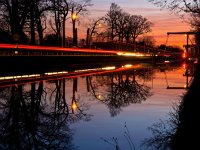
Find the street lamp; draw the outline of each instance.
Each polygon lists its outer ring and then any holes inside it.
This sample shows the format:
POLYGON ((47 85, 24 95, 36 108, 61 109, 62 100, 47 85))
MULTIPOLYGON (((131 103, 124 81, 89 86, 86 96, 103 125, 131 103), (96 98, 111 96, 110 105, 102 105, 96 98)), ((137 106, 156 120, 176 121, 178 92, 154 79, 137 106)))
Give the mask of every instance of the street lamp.
POLYGON ((73 25, 73 46, 77 46, 77 28, 75 27, 75 23, 77 18, 77 14, 76 13, 72 13, 71 17, 73 25))

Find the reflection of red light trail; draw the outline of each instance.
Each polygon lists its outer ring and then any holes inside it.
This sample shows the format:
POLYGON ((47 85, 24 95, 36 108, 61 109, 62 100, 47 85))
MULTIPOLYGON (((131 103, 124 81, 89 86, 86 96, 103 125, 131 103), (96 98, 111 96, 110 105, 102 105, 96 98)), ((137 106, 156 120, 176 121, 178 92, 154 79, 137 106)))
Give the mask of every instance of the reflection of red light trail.
POLYGON ((182 66, 183 69, 187 69, 187 64, 185 63, 183 63, 182 66))
POLYGON ((90 49, 74 48, 66 48, 56 47, 40 46, 36 46, 22 45, 18 45, 17 49, 16 46, 17 45, 11 44, 0 44, 0 48, 3 49, 12 49, 19 50, 23 49, 24 51, 24 49, 31 50, 49 51, 58 51, 73 52, 79 52, 94 53, 105 53, 116 54, 119 52, 115 51, 103 50, 90 49))
POLYGON ((0 88, 11 87, 9 86, 17 85, 30 84, 35 82, 44 81, 51 81, 63 79, 72 78, 77 78, 83 76, 99 75, 108 73, 112 73, 128 70, 141 68, 144 66, 140 65, 131 65, 133 66, 126 67, 122 66, 121 68, 118 68, 114 70, 110 70, 96 71, 89 71, 82 73, 78 72, 80 73, 75 73, 75 72, 64 74, 59 75, 53 74, 55 75, 49 75, 45 77, 42 77, 38 78, 38 76, 35 80, 35 78, 31 78, 22 80, 14 81, 12 80, 11 82, 10 80, 5 82, 0 83, 0 88))

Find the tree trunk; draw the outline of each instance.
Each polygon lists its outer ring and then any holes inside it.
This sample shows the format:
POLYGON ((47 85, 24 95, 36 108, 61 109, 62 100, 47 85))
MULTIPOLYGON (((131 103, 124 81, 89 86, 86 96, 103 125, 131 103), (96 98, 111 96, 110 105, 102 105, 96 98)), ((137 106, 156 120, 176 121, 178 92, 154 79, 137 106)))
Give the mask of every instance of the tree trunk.
POLYGON ((36 44, 35 37, 35 25, 34 27, 35 23, 34 8, 35 8, 34 4, 34 0, 31 1, 30 10, 30 23, 31 37, 31 45, 35 45, 36 44))
POLYGON ((39 44, 42 45, 44 44, 43 29, 41 24, 41 20, 39 17, 37 20, 37 29, 39 37, 39 44))
POLYGON ((65 47, 65 38, 66 40, 65 31, 65 23, 67 14, 64 14, 63 19, 63 34, 62 47, 65 47))

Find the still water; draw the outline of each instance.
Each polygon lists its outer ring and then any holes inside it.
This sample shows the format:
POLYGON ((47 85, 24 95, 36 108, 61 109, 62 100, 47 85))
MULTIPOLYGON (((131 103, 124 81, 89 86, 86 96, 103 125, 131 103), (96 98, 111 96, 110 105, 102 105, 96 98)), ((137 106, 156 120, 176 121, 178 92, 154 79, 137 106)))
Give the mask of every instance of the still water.
POLYGON ((169 64, 165 64, 154 66, 147 64, 127 64, 123 63, 115 65, 114 64, 99 66, 92 65, 92 67, 85 66, 78 69, 75 68, 68 70, 57 72, 49 72, 40 74, 4 76, 0 78, 1 83, 0 94, 0 149, 52 149, 85 150, 111 150, 122 149, 120 150, 146 149, 140 146, 144 140, 151 137, 151 132, 147 129, 153 124, 159 121, 159 119, 166 120, 169 118, 168 112, 172 111, 172 106, 178 103, 186 90, 179 87, 185 87, 186 81, 184 74, 186 70, 181 65, 172 66, 169 64), (167 87, 175 87, 175 89, 167 89, 167 87))

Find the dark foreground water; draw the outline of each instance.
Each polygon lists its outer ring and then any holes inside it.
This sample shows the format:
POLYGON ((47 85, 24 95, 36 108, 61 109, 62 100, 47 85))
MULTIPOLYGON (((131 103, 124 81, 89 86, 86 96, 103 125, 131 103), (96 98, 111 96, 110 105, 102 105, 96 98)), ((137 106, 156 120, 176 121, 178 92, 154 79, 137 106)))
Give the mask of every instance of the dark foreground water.
POLYGON ((117 64, 111 64, 100 66, 91 65, 93 66, 75 67, 58 72, 48 72, 40 74, 19 75, 15 76, 11 74, 7 76, 0 77, 1 84, 0 93, 0 149, 40 149, 95 150, 120 150, 147 149, 141 145, 145 139, 152 136, 148 128, 161 119, 166 121, 169 117, 169 112, 172 111, 172 106, 180 102, 182 94, 186 92, 186 89, 180 89, 186 86, 185 70, 181 65, 171 66, 168 64, 153 66, 149 64, 133 64, 119 63, 117 64), (167 89, 169 87, 176 89, 167 89))

